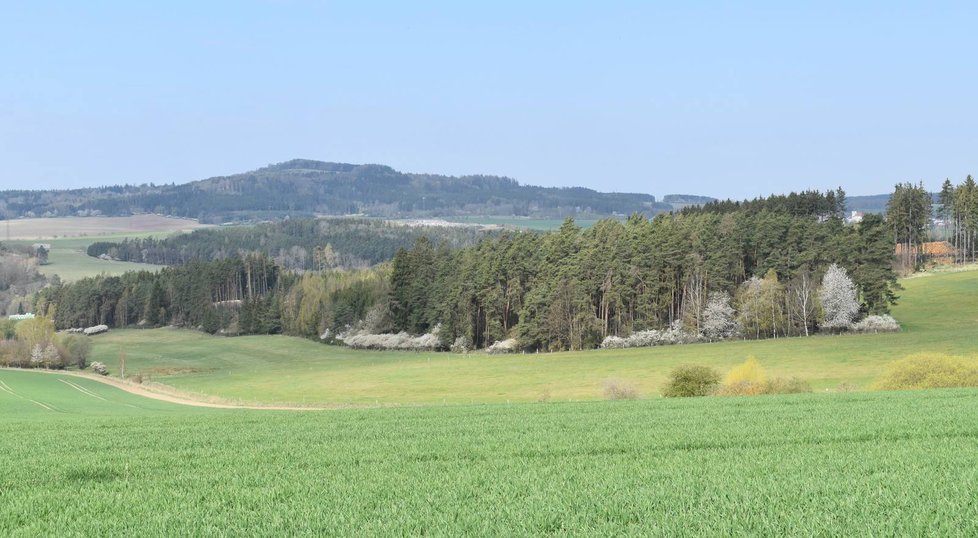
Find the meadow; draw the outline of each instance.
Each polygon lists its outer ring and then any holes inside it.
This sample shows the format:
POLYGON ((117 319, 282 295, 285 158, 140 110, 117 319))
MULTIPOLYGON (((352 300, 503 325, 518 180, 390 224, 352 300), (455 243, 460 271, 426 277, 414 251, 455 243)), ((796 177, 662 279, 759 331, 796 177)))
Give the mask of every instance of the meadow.
POLYGON ((74 281, 87 277, 102 274, 117 276, 132 270, 158 270, 163 266, 101 259, 88 256, 85 249, 95 241, 120 241, 125 238, 160 237, 204 227, 193 220, 166 217, 158 215, 137 215, 130 217, 78 217, 18 219, 0 223, 0 237, 7 238, 7 229, 2 226, 9 226, 9 243, 30 245, 39 242, 51 245, 47 264, 39 267, 40 272, 49 277, 57 275, 64 281, 74 281))
POLYGON ((725 370, 753 355, 771 375, 803 378, 819 391, 870 387, 891 361, 921 351, 973 356, 978 352, 978 271, 961 271, 904 279, 900 302, 892 313, 903 324, 903 332, 892 334, 839 335, 642 348, 519 355, 503 355, 357 351, 287 336, 251 336, 228 338, 179 329, 115 330, 95 338, 93 360, 103 361, 118 374, 118 356, 125 351, 128 372, 202 396, 216 396, 229 401, 309 405, 443 404, 602 399, 605 380, 613 379, 634 386, 642 397, 657 397, 671 369, 681 364, 702 364, 725 370))
POLYGON ((210 536, 324 535, 690 535, 973 535, 978 532, 978 508, 972 496, 978 485, 978 392, 971 389, 738 398, 460 406, 299 412, 201 409, 144 400, 96 382, 58 375, 0 370, 0 452, 0 534, 7 536, 159 535, 210 536), (81 386, 99 398, 63 383, 63 379, 81 386))

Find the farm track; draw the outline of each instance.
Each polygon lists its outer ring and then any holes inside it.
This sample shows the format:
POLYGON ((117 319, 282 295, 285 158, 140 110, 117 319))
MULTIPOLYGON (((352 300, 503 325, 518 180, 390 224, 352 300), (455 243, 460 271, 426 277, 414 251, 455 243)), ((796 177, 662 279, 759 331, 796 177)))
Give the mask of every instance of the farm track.
MULTIPOLYGON (((132 394, 139 396, 175 404, 207 408, 294 411, 319 411, 346 408, 350 406, 318 407, 308 407, 277 405, 251 405, 220 401, 201 401, 168 386, 155 384, 151 387, 103 376, 92 375, 79 372, 7 368, 2 368, 8 370, 24 371, 36 373, 71 376, 92 380, 115 387, 132 394)), ((60 381, 85 394, 100 399, 106 399, 74 383, 64 380, 60 381)), ((4 382, 0 380, 0 389, 19 398, 25 398, 8 387, 4 382)), ((34 400, 28 400, 48 410, 55 410, 49 406, 34 400)))

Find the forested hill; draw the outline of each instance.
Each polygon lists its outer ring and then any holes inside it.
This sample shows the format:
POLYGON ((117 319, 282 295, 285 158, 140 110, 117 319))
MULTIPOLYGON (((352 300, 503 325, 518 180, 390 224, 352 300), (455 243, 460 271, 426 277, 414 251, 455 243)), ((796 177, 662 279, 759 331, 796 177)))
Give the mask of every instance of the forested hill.
POLYGON ((649 215, 672 209, 670 204, 658 203, 653 195, 630 193, 603 193, 585 188, 552 188, 523 185, 507 177, 475 175, 458 177, 430 174, 402 173, 387 166, 346 164, 297 159, 244 173, 207 179, 180 185, 159 185, 121 186, 63 191, 3 191, 6 217, 101 214, 110 216, 137 213, 154 213, 195 218, 207 223, 320 215, 341 215, 360 214, 385 217, 406 217, 468 215, 513 215, 545 218, 582 217, 599 217, 637 213, 649 215))

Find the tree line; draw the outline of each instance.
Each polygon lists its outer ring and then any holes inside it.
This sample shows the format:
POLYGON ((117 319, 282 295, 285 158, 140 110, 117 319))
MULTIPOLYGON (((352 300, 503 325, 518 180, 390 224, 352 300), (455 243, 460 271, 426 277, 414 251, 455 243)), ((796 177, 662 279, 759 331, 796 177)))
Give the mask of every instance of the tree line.
POLYGON ((357 218, 292 219, 249 226, 198 229, 188 234, 180 234, 160 239, 151 237, 126 239, 118 242, 95 242, 87 248, 87 255, 124 261, 162 265, 181 265, 196 261, 213 261, 250 253, 265 253, 284 269, 325 271, 340 268, 364 268, 390 260, 398 249, 410 247, 419 237, 425 236, 438 243, 444 242, 452 248, 459 248, 477 243, 479 239, 492 232, 469 226, 410 226, 382 220, 357 218))
POLYGON ((972 176, 968 175, 964 181, 956 186, 949 180, 945 180, 939 193, 937 214, 941 222, 944 237, 954 245, 956 250, 956 261, 960 263, 973 262, 977 261, 978 247, 978 186, 972 176))
POLYGON ((623 337, 643 331, 676 328, 698 334, 712 331, 717 312, 735 308, 741 336, 752 338, 804 335, 827 328, 818 296, 821 281, 829 267, 836 263, 852 279, 853 300, 861 314, 885 314, 896 299, 892 226, 881 215, 867 215, 859 225, 849 226, 839 217, 839 192, 828 192, 819 199, 807 194, 808 208, 788 210, 779 201, 766 208, 757 203, 735 208, 716 205, 648 218, 637 213, 624 222, 608 218, 585 230, 568 218, 558 230, 544 234, 508 230, 462 248, 420 236, 410 248, 400 248, 389 263, 361 270, 292 271, 264 253, 236 254, 213 261, 196 260, 156 272, 141 271, 51 285, 36 295, 35 312, 51 318, 59 329, 105 324, 112 327, 176 325, 229 334, 282 333, 328 340, 342 332, 436 334, 441 346, 486 347, 504 340, 513 340, 515 348, 528 351, 596 348, 609 337, 623 337))
POLYGON ((544 235, 508 233, 457 251, 439 248, 421 238, 411 250, 400 251, 392 261, 389 310, 393 330, 419 334, 438 328, 443 340, 466 339, 476 348, 514 337, 523 350, 562 350, 594 348, 606 338, 680 323, 694 332, 700 328, 704 308, 711 294, 718 291, 737 298, 741 310, 755 297, 768 306, 743 333, 753 337, 775 337, 808 334, 817 329, 815 284, 833 262, 846 269, 854 282, 863 314, 884 314, 895 301, 896 281, 892 237, 882 215, 869 215, 857 226, 846 226, 828 201, 838 196, 825 194, 822 208, 794 214, 781 210, 755 207, 714 209, 716 205, 648 219, 637 214, 624 222, 604 219, 585 231, 568 219, 557 232, 544 235))

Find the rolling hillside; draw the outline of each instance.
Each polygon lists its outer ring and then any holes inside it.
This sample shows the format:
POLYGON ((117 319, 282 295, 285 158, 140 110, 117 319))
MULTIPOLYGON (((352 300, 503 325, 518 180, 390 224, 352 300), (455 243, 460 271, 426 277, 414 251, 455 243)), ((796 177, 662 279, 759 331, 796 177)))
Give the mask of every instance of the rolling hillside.
POLYGON ((672 367, 686 363, 710 365, 724 370, 754 355, 773 376, 797 376, 810 382, 817 391, 836 390, 843 384, 864 389, 874 382, 891 361, 915 352, 927 351, 974 356, 978 328, 978 270, 923 276, 902 281, 905 288, 893 313, 905 329, 898 334, 823 336, 580 352, 503 355, 357 351, 287 336, 252 336, 229 338, 180 329, 119 330, 97 337, 93 360, 102 360, 115 372, 118 354, 125 350, 129 372, 196 394, 217 396, 231 401, 290 403, 305 405, 352 404, 426 404, 601 399, 604 381, 612 378, 635 386, 644 397, 656 397, 672 367))

